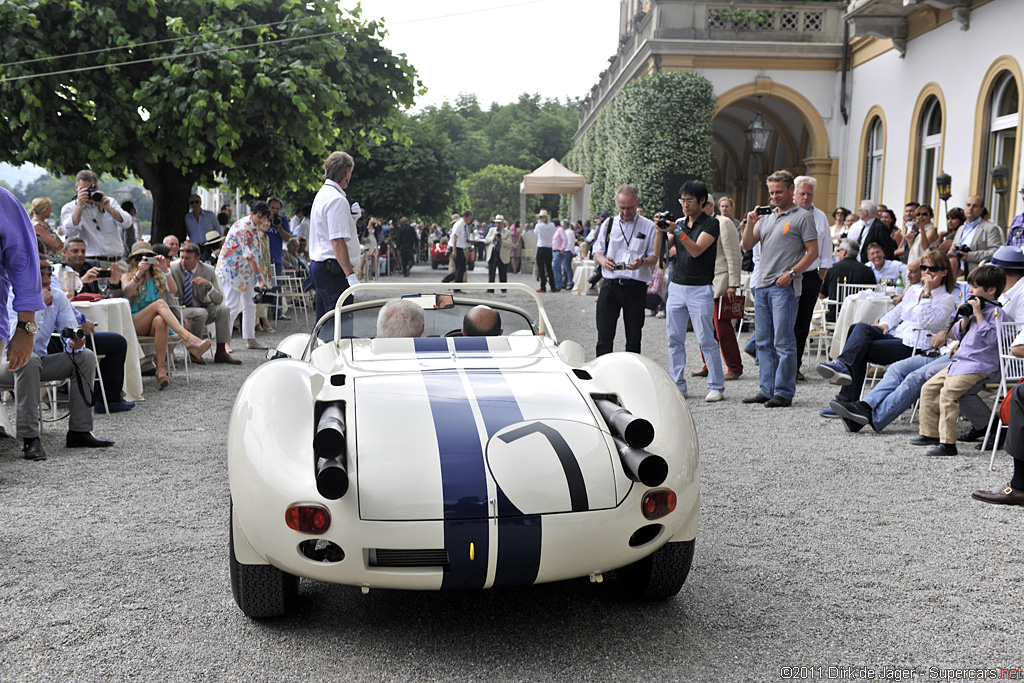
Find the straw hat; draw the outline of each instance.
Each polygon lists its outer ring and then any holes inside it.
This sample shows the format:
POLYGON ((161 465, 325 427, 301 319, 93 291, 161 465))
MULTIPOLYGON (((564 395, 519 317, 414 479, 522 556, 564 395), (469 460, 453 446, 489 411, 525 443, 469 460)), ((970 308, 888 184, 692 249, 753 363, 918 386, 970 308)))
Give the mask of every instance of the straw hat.
POLYGON ((206 233, 205 238, 204 245, 210 245, 222 242, 224 238, 218 231, 212 230, 206 233))
POLYGON ((539 218, 545 219, 545 221, 549 218, 549 214, 547 210, 545 209, 541 209, 537 215, 538 219, 539 218))
POLYGON ((129 255, 129 259, 139 256, 154 256, 155 253, 148 242, 140 241, 133 244, 129 255))

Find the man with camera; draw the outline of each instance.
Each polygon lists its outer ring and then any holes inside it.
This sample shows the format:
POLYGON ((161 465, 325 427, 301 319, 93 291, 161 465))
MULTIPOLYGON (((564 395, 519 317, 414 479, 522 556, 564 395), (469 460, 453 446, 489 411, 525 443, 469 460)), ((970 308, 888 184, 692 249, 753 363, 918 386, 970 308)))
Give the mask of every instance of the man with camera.
POLYGON ((989 260, 1000 246, 1004 244, 1004 236, 999 226, 983 217, 986 211, 980 196, 973 195, 967 198, 964 208, 966 222, 958 228, 953 239, 953 244, 950 253, 957 252, 960 256, 962 270, 965 275, 969 274, 970 270, 989 260))
MULTIPOLYGON (((212 319, 215 324, 217 347, 213 362, 236 365, 242 362, 231 356, 227 349, 231 333, 231 317, 230 310, 224 302, 224 295, 213 267, 200 261, 200 249, 198 245, 188 242, 180 248, 180 259, 170 265, 170 274, 177 287, 176 298, 183 311, 185 317, 190 323, 189 330, 201 337, 209 337, 207 324, 212 319)), ((206 363, 201 356, 192 355, 192 361, 201 365, 206 363)))
MULTIPOLYGON (((271 259, 274 265, 274 284, 283 276, 284 270, 282 253, 284 244, 291 238, 290 224, 288 218, 280 213, 283 205, 282 200, 276 197, 272 197, 268 201, 271 213, 271 227, 267 233, 271 259)), ((276 320, 288 320, 291 319, 280 311, 281 300, 275 297, 274 311, 276 320)))
POLYGON ((17 436, 23 439, 23 452, 26 460, 45 460, 46 455, 39 438, 39 419, 40 381, 71 379, 69 390, 69 430, 66 437, 67 448, 88 447, 92 448, 112 446, 115 442, 98 438, 91 433, 93 426, 93 411, 90 405, 96 370, 96 355, 85 347, 85 333, 80 330, 72 308, 63 292, 51 286, 52 265, 45 259, 39 259, 38 266, 40 271, 41 291, 45 308, 37 312, 33 322, 20 321, 11 301, 7 306, 7 315, 12 328, 23 330, 33 338, 32 354, 24 366, 14 370, 5 362, 0 365, 0 383, 13 384, 17 417, 17 436), (57 332, 64 338, 67 352, 49 354, 47 349, 52 334, 57 332))
POLYGON ((795 393, 798 362, 795 326, 798 300, 801 294, 802 274, 817 262, 819 253, 817 232, 812 214, 795 204, 794 177, 787 171, 779 170, 767 178, 768 191, 774 206, 758 207, 747 214, 742 244, 743 249, 752 249, 757 243, 761 244, 758 278, 754 284, 755 302, 755 329, 759 367, 760 393, 742 400, 746 403, 760 403, 769 408, 790 406, 795 393))
POLYGON ((632 185, 621 185, 615 195, 620 214, 603 222, 594 243, 594 260, 601 268, 603 279, 596 307, 597 342, 595 355, 599 356, 612 352, 616 326, 621 311, 625 332, 625 351, 641 354, 642 329, 645 321, 646 289, 651 276, 650 269, 657 261, 654 243, 657 228, 651 220, 638 214, 638 190, 632 185))
POLYGON ((61 211, 61 229, 67 238, 81 237, 86 245, 86 257, 110 263, 120 260, 123 250, 121 235, 122 229, 132 226, 132 218, 127 212, 123 211, 115 200, 98 189, 98 176, 90 170, 82 170, 76 176, 75 188, 77 193, 76 199, 64 205, 61 211))

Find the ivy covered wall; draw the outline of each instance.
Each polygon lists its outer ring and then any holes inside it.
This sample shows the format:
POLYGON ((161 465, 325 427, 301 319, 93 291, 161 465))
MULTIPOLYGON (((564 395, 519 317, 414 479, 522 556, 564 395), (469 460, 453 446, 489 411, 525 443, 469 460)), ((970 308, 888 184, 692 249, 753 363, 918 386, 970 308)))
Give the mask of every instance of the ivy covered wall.
MULTIPOLYGON (((566 167, 585 176, 591 187, 589 212, 592 219, 602 210, 615 211, 614 192, 621 184, 628 183, 638 187, 642 207, 649 207, 648 217, 660 209, 664 175, 675 173, 690 173, 710 186, 713 169, 711 146, 716 97, 711 82, 699 73, 664 72, 649 75, 627 84, 609 105, 602 110, 597 120, 570 151, 563 162, 566 167)), ((563 196, 560 215, 568 215, 568 196, 563 196)))

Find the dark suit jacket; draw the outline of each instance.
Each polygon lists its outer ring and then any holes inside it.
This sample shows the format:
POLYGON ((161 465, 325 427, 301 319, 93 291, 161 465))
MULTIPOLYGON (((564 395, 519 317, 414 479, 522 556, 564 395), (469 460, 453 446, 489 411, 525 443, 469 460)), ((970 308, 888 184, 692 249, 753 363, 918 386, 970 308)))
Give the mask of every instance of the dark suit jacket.
POLYGON ((891 236, 892 228, 888 227, 875 217, 871 222, 862 232, 861 246, 859 260, 863 263, 868 263, 867 251, 870 244, 877 243, 882 247, 886 260, 896 260, 895 251, 897 245, 891 236))
MULTIPOLYGON (((851 284, 877 284, 871 268, 861 263, 854 256, 848 256, 833 265, 827 272, 819 292, 832 301, 837 300, 838 290, 838 284, 844 282, 851 284)), ((835 306, 830 305, 826 313, 826 319, 832 323, 835 319, 835 306)))
MULTIPOLYGON (((195 275, 209 281, 213 285, 210 287, 194 284, 193 289, 194 303, 200 307, 204 307, 209 304, 221 304, 224 300, 224 295, 213 267, 205 263, 199 262, 196 268, 195 275)), ((184 280, 184 270, 179 259, 170 265, 170 275, 174 278, 178 291, 175 297, 177 306, 183 306, 184 280)))

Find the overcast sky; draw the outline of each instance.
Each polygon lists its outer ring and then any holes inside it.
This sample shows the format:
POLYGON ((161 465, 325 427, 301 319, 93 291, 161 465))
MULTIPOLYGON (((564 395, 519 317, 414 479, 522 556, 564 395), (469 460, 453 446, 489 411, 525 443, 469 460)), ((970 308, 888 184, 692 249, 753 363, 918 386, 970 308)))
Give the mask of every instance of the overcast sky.
POLYGON ((597 81, 617 45, 620 0, 380 0, 362 0, 363 18, 384 18, 388 33, 383 44, 394 52, 405 54, 429 91, 417 101, 417 108, 453 100, 461 93, 476 93, 482 107, 515 101, 522 92, 535 93, 548 98, 583 97, 597 81))

